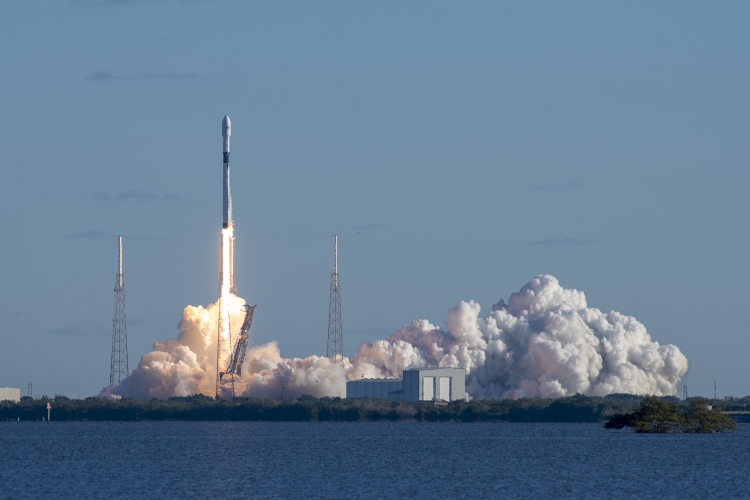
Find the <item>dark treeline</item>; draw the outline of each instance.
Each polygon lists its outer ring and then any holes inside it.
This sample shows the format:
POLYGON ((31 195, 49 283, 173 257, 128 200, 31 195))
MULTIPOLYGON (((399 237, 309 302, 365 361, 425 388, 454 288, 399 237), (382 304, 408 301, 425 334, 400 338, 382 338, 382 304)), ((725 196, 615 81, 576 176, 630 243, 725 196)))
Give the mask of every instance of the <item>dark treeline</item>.
POLYGON ((124 400, 112 401, 92 397, 84 400, 75 400, 59 397, 54 400, 24 398, 20 403, 0 402, 0 420, 41 420, 47 416, 46 404, 52 403, 51 421, 74 421, 78 420, 99 421, 173 420, 230 421, 426 421, 430 422, 447 421, 471 422, 486 421, 524 422, 598 422, 607 420, 612 414, 630 411, 638 407, 641 397, 628 395, 613 395, 602 398, 598 397, 575 396, 553 400, 539 399, 457 401, 442 405, 430 403, 402 403, 380 399, 351 399, 302 397, 295 401, 282 401, 248 398, 235 398, 231 400, 215 400, 206 396, 176 397, 166 401, 155 400, 145 401, 124 400))
MULTIPOLYGON (((72 400, 64 397, 35 399, 23 398, 20 403, 0 402, 0 420, 41 420, 47 416, 46 404, 52 404, 51 417, 52 421, 128 421, 147 420, 154 421, 171 420, 214 421, 423 421, 434 422, 445 421, 468 422, 496 421, 509 422, 606 422, 612 415, 630 413, 639 408, 643 398, 635 395, 613 395, 602 397, 575 396, 556 399, 478 400, 469 402, 457 401, 442 405, 430 403, 401 403, 380 399, 351 399, 302 397, 294 401, 283 401, 249 398, 235 398, 231 400, 215 400, 209 397, 200 395, 189 397, 174 397, 167 401, 153 400, 148 401, 132 400, 113 401, 91 397, 83 400, 72 400)), ((659 398, 680 405, 685 403, 673 397, 659 398)), ((742 402, 732 401, 732 407, 742 408, 742 402)))

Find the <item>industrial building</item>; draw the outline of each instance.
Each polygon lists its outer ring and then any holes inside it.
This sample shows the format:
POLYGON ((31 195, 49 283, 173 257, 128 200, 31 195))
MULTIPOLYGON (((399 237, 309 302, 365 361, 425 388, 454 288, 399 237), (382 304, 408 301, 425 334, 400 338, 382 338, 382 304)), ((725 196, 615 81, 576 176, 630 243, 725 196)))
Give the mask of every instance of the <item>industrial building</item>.
POLYGON ((465 385, 465 370, 461 368, 426 368, 422 369, 404 370, 402 379, 363 379, 346 382, 346 398, 381 398, 407 402, 430 401, 452 401, 466 398, 465 385))
POLYGON ((403 381, 399 379, 362 379, 354 381, 349 381, 346 385, 346 398, 376 398, 391 399, 399 401, 403 401, 403 381))
POLYGON ((21 392, 20 388, 14 388, 2 387, 0 390, 0 401, 9 401, 20 402, 21 392))

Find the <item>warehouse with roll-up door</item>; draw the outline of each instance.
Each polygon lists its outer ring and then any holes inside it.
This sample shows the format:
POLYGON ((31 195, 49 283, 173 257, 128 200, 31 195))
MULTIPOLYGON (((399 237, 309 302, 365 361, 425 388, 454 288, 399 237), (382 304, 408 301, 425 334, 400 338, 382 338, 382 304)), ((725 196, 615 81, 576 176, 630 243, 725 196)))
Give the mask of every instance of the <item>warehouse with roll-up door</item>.
POLYGON ((465 385, 465 370, 460 368, 434 368, 430 369, 406 370, 403 373, 403 381, 404 401, 452 401, 466 398, 465 385))
POLYGON ((465 370, 460 368, 427 368, 423 369, 404 370, 402 379, 362 379, 347 382, 346 398, 379 398, 410 402, 427 401, 451 401, 468 398, 465 391, 465 370))

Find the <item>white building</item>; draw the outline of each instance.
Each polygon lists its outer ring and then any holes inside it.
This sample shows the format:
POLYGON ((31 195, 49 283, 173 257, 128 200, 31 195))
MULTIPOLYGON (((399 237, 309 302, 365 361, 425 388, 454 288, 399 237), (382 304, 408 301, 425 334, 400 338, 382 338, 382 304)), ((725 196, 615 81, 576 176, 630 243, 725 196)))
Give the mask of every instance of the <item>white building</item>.
POLYGON ((404 370, 402 379, 361 379, 347 382, 346 398, 379 398, 410 402, 425 401, 452 401, 466 398, 465 385, 465 370, 458 368, 427 368, 423 369, 404 370))
POLYGON ((20 402, 21 394, 21 390, 18 388, 14 388, 2 387, 0 390, 0 401, 9 401, 20 402))

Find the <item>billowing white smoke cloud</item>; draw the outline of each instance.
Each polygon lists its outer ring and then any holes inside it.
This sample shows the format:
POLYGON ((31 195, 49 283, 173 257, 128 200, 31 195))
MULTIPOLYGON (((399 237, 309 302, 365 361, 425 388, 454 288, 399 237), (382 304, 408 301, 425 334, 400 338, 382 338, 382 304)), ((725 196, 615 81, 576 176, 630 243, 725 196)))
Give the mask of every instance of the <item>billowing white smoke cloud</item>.
MULTIPOLYGON (((282 358, 276 341, 253 348, 248 351, 241 381, 235 383, 235 390, 245 396, 276 398, 282 397, 295 398, 305 394, 321 397, 325 396, 344 397, 346 392, 345 368, 338 364, 331 363, 328 357, 311 356, 303 359, 298 358, 288 359, 282 358)), ((349 368, 347 359, 345 366, 349 368)))
POLYGON ((432 366, 459 367, 467 369, 467 392, 474 397, 497 398, 539 397, 554 398, 578 393, 599 396, 616 393, 675 395, 679 381, 688 369, 688 361, 678 348, 672 345, 661 346, 652 340, 643 325, 634 318, 613 311, 606 314, 588 307, 583 292, 563 289, 553 276, 540 275, 511 296, 508 303, 498 302, 486 317, 480 318, 480 305, 474 302, 462 302, 450 310, 446 332, 424 320, 415 321, 387 339, 363 345, 350 361, 355 368, 349 378, 399 376, 403 369, 432 366))
MULTIPOLYGON (((295 398, 303 394, 318 396, 344 396, 346 379, 399 377, 404 369, 436 366, 465 368, 467 372, 467 392, 474 398, 558 397, 578 393, 600 396, 615 393, 674 395, 680 379, 688 370, 688 361, 676 346, 654 343, 643 325, 634 318, 615 312, 605 313, 587 306, 583 292, 563 289, 553 276, 540 275, 511 296, 507 304, 500 300, 486 317, 480 317, 480 305, 474 302, 462 302, 450 310, 445 331, 424 320, 413 321, 386 340, 363 344, 351 360, 345 359, 343 367, 318 356, 289 359, 282 358, 275 342, 251 348, 246 355, 241 378, 235 378, 235 391, 237 395, 276 398, 295 398)), ((164 398, 202 393, 213 396, 215 391, 217 320, 216 303, 206 308, 187 306, 183 312, 178 339, 155 344, 153 351, 143 356, 138 367, 120 386, 107 388, 102 392, 132 397, 134 380, 137 399, 164 398)), ((232 338, 236 340, 243 318, 242 299, 230 296, 232 338)))
MULTIPOLYGON (((168 339, 165 343, 155 342, 153 351, 144 355, 138 366, 119 386, 105 388, 100 395, 113 394, 131 398, 135 389, 136 399, 167 398, 173 396, 188 396, 198 394, 215 395, 216 353, 218 326, 218 304, 214 303, 206 308, 199 306, 187 306, 178 327, 180 332, 177 339, 168 339)), ((276 341, 249 349, 246 355, 241 377, 235 377, 235 394, 243 396, 278 398, 295 398, 305 394, 321 397, 326 395, 345 396, 345 369, 340 365, 332 364, 327 357, 312 356, 304 359, 282 359, 276 341)), ((232 339, 237 339, 245 315, 242 298, 229 294, 229 305, 232 339)), ((230 387, 230 381, 227 376, 224 380, 224 387, 230 387)))

